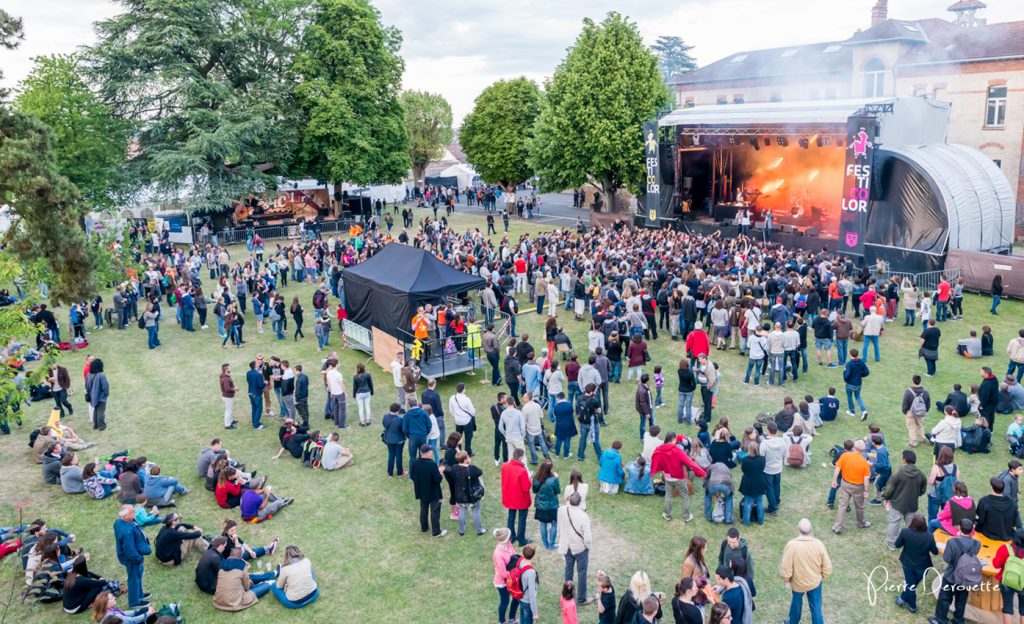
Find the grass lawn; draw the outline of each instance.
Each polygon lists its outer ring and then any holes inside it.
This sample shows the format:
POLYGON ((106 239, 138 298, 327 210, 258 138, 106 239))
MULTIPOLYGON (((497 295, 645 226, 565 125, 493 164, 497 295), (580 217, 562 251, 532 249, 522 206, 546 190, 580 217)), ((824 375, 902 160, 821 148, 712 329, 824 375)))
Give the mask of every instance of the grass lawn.
MULTIPOLYGON (((220 363, 231 363, 237 385, 244 385, 244 371, 257 352, 284 357, 311 373, 311 424, 330 430, 320 416, 324 392, 316 377, 320 362, 309 318, 311 287, 290 285, 283 290, 288 300, 297 294, 307 310, 306 339, 277 341, 270 331, 258 336, 249 316, 246 348, 222 350, 214 328, 187 334, 169 320, 161 324, 161 349, 146 350, 146 333, 134 327, 90 332, 88 350, 67 354, 62 363, 72 372, 75 413, 68 423, 98 446, 83 453, 83 463, 123 448, 161 464, 165 474, 180 477, 193 493, 179 498, 177 512, 212 533, 238 512, 221 510, 193 472, 197 453, 212 438, 219 435, 235 457, 269 475, 276 491, 297 501, 266 524, 242 528, 243 539, 258 546, 280 536, 283 545, 296 544, 312 559, 322 593, 318 602, 302 611, 286 611, 270 596, 246 611, 232 615, 217 611, 193 583, 194 555, 178 570, 147 561, 144 585, 156 604, 180 602, 187 622, 426 622, 482 623, 495 621, 496 593, 492 587, 491 535, 458 537, 454 522, 441 515, 450 535, 439 541, 419 534, 412 488, 408 481, 385 477, 386 451, 379 439, 379 427, 351 427, 341 439, 356 455, 356 464, 340 473, 313 472, 289 457, 270 461, 277 449, 276 418, 261 433, 251 430, 244 391, 236 402, 237 431, 223 431, 218 379, 220 363), (91 432, 83 397, 81 370, 86 352, 104 359, 111 388, 106 432, 91 432)), ((836 571, 824 587, 827 622, 917 622, 925 619, 895 608, 891 594, 882 593, 870 604, 865 574, 882 565, 894 583, 903 581, 897 556, 882 545, 886 519, 882 507, 868 507, 873 527, 836 536, 829 531, 833 515, 824 505, 832 470, 821 468, 833 443, 866 433, 865 423, 844 416, 822 429, 812 446, 813 462, 807 470, 785 469, 781 511, 763 526, 741 527, 756 561, 757 622, 782 622, 790 596, 776 574, 782 550, 802 516, 810 518, 832 557, 836 571)), ((596 590, 596 570, 608 570, 621 597, 634 570, 647 570, 656 590, 672 594, 686 545, 694 534, 706 536, 713 559, 726 528, 704 522, 701 497, 691 500, 694 522, 663 521, 660 497, 599 496, 596 486, 597 464, 591 452, 586 463, 555 461, 564 485, 572 468, 579 466, 594 489, 588 504, 596 535, 590 563, 591 593, 596 590)), ((116 500, 94 501, 42 484, 39 466, 28 464, 27 432, 45 423, 50 403, 28 407, 26 428, 0 440, 0 525, 15 524, 19 507, 26 521, 43 515, 51 526, 70 530, 93 556, 90 567, 102 576, 125 578, 115 556, 111 527, 116 515, 116 500)), ((1023 323, 1024 303, 1004 301, 998 317, 988 315, 988 297, 971 296, 965 299, 966 321, 941 324, 944 335, 937 376, 926 383, 934 398, 943 398, 953 382, 978 383, 980 365, 990 365, 1000 377, 1006 368, 1005 344, 1023 323), (974 362, 958 359, 952 349, 955 339, 986 322, 994 328, 996 357, 974 362)), ((924 363, 916 357, 918 328, 911 330, 896 323, 885 328, 881 363, 873 363, 862 393, 874 420, 886 431, 895 464, 907 438, 899 403, 912 373, 924 373, 924 363)), ((729 415, 737 434, 760 412, 778 410, 783 396, 823 395, 831 384, 842 390, 841 370, 812 367, 809 374, 784 389, 741 385, 746 360, 733 351, 712 353, 724 376, 715 416, 729 415)), ((439 388, 446 401, 457 381, 466 381, 478 413, 477 463, 485 473, 484 524, 489 530, 504 523, 497 469, 491 460, 492 424, 487 414, 495 391, 478 377, 446 380, 439 388)), ((605 446, 620 438, 627 461, 639 452, 632 384, 625 382, 611 390, 610 426, 600 433, 605 446)), ((1001 438, 1010 417, 1000 415, 991 455, 958 455, 961 471, 976 498, 987 493, 987 478, 1004 468, 1009 455, 1001 438)), ((667 405, 655 413, 659 422, 675 427, 675 368, 683 347, 663 337, 651 343, 652 363, 665 366, 667 405)), ((544 622, 557 621, 562 562, 556 553, 541 552, 535 561, 543 587, 539 613, 544 622)), ((64 621, 60 606, 15 606, 6 621, 36 624, 64 621)), ((372 402, 378 418, 394 398, 390 375, 372 366, 377 393, 372 402)), ((543 317, 533 314, 524 297, 518 330, 541 338, 543 317)), ((340 355, 347 381, 365 354, 347 350, 340 355)), ((563 317, 576 344, 585 346, 585 324, 563 317)), ((485 228, 482 216, 455 215, 453 226, 485 228)), ((926 472, 931 464, 930 447, 923 448, 919 464, 926 472)), ((528 535, 539 543, 539 527, 530 515, 528 535)), ((580 613, 580 622, 596 622, 596 608, 580 613)), ((2 566, 9 581, 17 565, 8 557, 2 566)), ((935 610, 930 596, 919 603, 923 614, 935 610)), ((510 234, 517 236, 529 228, 514 220, 510 234)), ((934 410, 925 423, 930 429, 941 417, 934 410)), ((332 348, 341 345, 334 331, 332 348)), ((152 539, 158 528, 145 529, 152 539)))

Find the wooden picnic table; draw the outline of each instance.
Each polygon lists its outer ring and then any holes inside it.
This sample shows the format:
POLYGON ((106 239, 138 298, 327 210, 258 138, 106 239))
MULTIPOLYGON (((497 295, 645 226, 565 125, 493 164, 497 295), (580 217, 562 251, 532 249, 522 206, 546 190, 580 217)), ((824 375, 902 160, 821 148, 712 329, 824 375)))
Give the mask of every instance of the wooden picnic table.
MULTIPOLYGON (((998 583, 996 577, 999 571, 992 564, 998 550, 1002 546, 1011 543, 1007 541, 991 540, 980 533, 975 533, 973 537, 982 544, 978 556, 983 565, 983 582, 979 588, 970 592, 968 598, 968 604, 984 611, 996 613, 1001 613, 1002 601, 998 583)), ((946 542, 953 537, 941 529, 937 529, 934 533, 934 538, 940 553, 944 553, 946 542)))

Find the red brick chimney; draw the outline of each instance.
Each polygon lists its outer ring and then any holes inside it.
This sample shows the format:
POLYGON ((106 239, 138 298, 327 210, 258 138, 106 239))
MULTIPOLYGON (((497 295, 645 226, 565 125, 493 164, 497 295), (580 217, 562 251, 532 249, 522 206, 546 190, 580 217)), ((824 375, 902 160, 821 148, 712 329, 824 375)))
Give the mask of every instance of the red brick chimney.
POLYGON ((871 13, 871 25, 872 27, 876 26, 887 19, 887 0, 877 0, 876 4, 873 7, 871 13))

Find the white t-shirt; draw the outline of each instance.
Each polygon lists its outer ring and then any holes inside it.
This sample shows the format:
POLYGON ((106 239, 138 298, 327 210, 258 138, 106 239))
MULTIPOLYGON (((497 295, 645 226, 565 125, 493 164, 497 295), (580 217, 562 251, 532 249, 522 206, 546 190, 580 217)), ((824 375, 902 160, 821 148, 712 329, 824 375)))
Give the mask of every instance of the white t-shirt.
POLYGON ((403 387, 401 371, 403 367, 397 360, 392 362, 390 366, 393 377, 393 382, 395 387, 403 387))
POLYGON ((329 394, 334 395, 339 395, 345 393, 343 378, 342 374, 336 369, 328 370, 326 374, 326 380, 329 394))

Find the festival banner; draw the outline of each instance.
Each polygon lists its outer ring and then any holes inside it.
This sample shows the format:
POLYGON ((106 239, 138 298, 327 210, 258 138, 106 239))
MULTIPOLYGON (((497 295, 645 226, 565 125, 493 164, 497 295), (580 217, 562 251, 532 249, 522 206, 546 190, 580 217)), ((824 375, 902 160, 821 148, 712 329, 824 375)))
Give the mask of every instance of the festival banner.
POLYGON ((661 209, 660 188, 660 158, 658 136, 658 125, 656 120, 644 122, 643 127, 645 162, 645 195, 643 204, 645 213, 645 227, 659 227, 661 223, 659 218, 661 209))
POLYGON ((867 227, 871 203, 870 199, 871 179, 873 173, 875 148, 878 126, 877 118, 872 117, 850 117, 848 122, 841 217, 839 239, 840 251, 851 255, 864 256, 864 237, 867 227))

